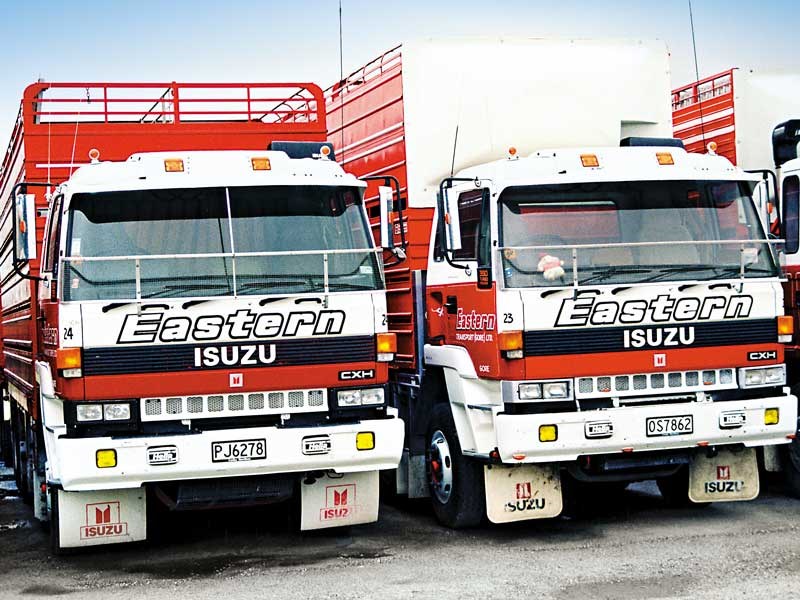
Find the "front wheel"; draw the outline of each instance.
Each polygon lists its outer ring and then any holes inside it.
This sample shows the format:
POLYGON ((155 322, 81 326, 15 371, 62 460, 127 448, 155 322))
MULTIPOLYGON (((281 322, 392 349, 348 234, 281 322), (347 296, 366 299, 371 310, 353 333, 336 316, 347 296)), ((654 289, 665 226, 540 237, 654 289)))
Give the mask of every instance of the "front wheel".
POLYGON ((783 464, 783 473, 788 493, 795 498, 800 498, 800 440, 795 439, 786 447, 783 464))
POLYGON ((428 434, 427 470, 433 509, 438 521, 445 526, 456 529, 476 526, 480 523, 486 513, 485 500, 483 466, 462 454, 450 407, 446 404, 439 404, 434 409, 428 434))

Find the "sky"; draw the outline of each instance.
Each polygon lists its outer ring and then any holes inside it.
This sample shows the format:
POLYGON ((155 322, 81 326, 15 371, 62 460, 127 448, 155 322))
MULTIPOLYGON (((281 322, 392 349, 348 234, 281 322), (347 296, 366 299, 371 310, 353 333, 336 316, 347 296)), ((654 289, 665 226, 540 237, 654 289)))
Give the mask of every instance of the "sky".
MULTIPOLYGON (((0 147, 4 146, 14 124, 24 86, 39 79, 76 82, 221 81, 311 81, 327 87, 339 78, 338 0, 118 0, 112 1, 0 0, 0 137, 0 147)), ((343 0, 343 68, 346 74, 402 41, 421 37, 496 36, 662 39, 671 51, 673 85, 677 86, 695 80, 688 0, 480 0, 406 0, 402 2, 371 0, 343 0)), ((796 0, 692 0, 700 77, 711 75, 734 66, 763 70, 786 69, 800 70, 800 56, 796 41, 796 0)))

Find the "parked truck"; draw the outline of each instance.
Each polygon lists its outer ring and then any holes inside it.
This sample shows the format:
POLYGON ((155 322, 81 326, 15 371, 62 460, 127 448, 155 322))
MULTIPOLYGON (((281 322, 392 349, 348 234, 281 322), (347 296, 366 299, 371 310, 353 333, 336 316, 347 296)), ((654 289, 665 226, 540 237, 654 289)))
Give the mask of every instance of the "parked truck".
MULTIPOLYGON (((495 523, 556 516, 563 508, 562 483, 613 483, 655 478, 666 498, 679 503, 753 499, 759 492, 756 449, 787 443, 795 436, 798 403, 786 386, 783 342, 791 333, 792 319, 785 316, 778 257, 760 222, 751 196, 760 176, 745 173, 720 156, 690 154, 671 135, 668 52, 662 43, 601 41, 485 39, 411 42, 382 55, 326 90, 329 134, 344 169, 359 176, 396 176, 403 194, 387 217, 407 256, 386 255, 389 332, 397 334, 397 352, 390 366, 390 401, 405 421, 405 449, 394 483, 399 494, 430 496, 437 519, 451 528, 475 525, 485 516, 495 523)), ((374 186, 365 195, 374 231, 387 227, 374 186)))
POLYGON ((5 378, 11 398, 14 464, 21 493, 33 502, 36 518, 49 521, 54 549, 144 540, 147 535, 147 507, 155 502, 177 510, 276 502, 300 495, 300 528, 313 529, 376 521, 378 512, 378 470, 394 468, 401 455, 403 425, 385 399, 388 364, 395 350, 394 336, 387 332, 384 276, 378 250, 370 237, 362 199, 366 184, 341 170, 326 139, 324 100, 320 88, 311 84, 177 84, 39 83, 27 87, 0 177, 2 207, 2 301, 5 378))
MULTIPOLYGON (((762 217, 774 234, 785 238, 786 249, 783 267, 785 312, 794 318, 795 332, 800 324, 800 258, 797 252, 800 236, 798 229, 798 177, 800 170, 798 147, 800 140, 800 72, 763 72, 755 70, 734 68, 676 89, 672 92, 673 126, 675 136, 683 140, 689 150, 695 152, 710 151, 724 156, 742 169, 759 174, 764 180, 758 195, 762 217)), ((783 469, 790 492, 800 497, 800 443, 796 440, 781 453, 766 453, 765 468, 773 471, 783 469)), ((800 392, 800 343, 794 334, 785 346, 788 381, 795 396, 800 392)))

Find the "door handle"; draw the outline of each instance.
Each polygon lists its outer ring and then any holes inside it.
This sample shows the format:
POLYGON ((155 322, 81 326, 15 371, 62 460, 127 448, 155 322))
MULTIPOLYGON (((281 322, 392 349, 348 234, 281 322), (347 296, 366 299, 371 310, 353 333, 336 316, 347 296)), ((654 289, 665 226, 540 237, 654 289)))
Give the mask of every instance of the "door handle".
POLYGON ((457 300, 457 296, 447 296, 447 299, 444 305, 448 314, 457 314, 457 307, 458 309, 457 300))

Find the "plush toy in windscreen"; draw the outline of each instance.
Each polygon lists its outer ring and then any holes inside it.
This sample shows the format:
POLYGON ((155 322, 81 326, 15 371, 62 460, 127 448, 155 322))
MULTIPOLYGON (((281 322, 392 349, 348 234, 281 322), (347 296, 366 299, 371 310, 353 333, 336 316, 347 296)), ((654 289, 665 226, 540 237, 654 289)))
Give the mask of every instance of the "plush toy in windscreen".
POLYGON ((542 272, 544 278, 549 281, 553 281, 564 276, 565 272, 563 268, 563 261, 557 257, 547 254, 542 254, 536 269, 542 272))

